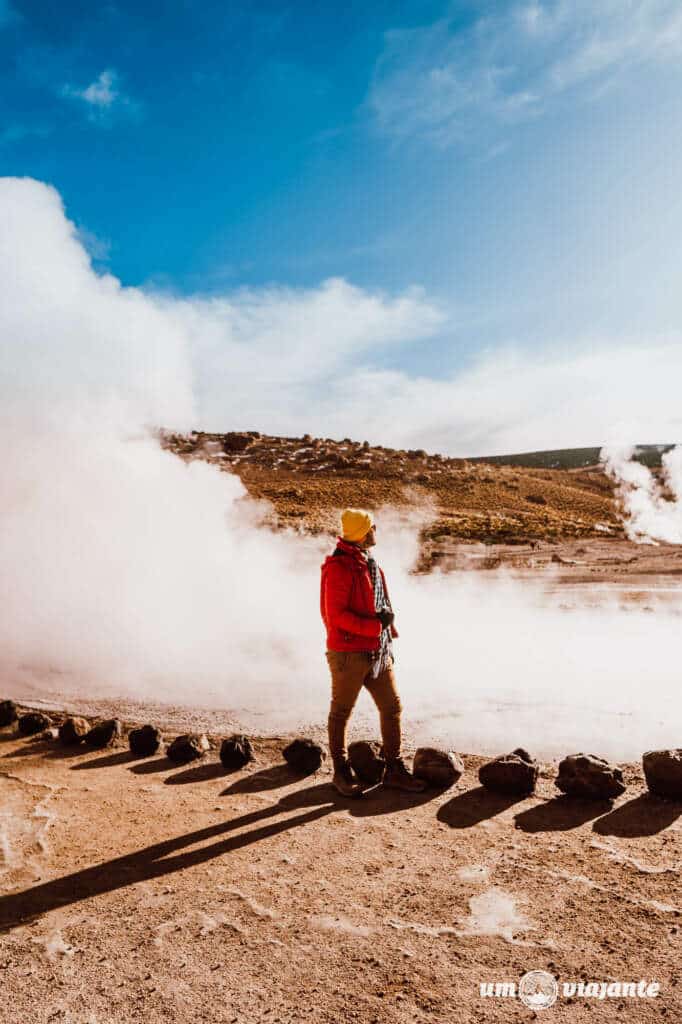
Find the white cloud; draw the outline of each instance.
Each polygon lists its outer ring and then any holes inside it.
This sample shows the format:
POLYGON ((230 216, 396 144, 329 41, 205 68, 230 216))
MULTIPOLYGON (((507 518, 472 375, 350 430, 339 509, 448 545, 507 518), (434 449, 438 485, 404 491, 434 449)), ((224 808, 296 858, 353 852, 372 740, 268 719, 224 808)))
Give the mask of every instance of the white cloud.
POLYGON ((119 95, 116 85, 116 73, 110 70, 104 70, 100 74, 92 83, 79 93, 77 93, 85 102, 98 107, 110 107, 119 95))
POLYGON ((111 253, 111 244, 110 240, 99 236, 94 232, 82 225, 78 225, 77 230, 77 236, 78 240, 83 246, 93 261, 98 264, 107 262, 111 253))
POLYGON ((382 128, 395 135, 426 135, 444 144, 468 137, 475 128, 475 119, 488 118, 496 122, 511 123, 541 114, 554 101, 569 90, 601 87, 636 67, 657 62, 675 62, 682 54, 682 7, 674 0, 573 0, 523 0, 481 16, 464 29, 450 16, 420 28, 388 32, 383 53, 377 64, 368 102, 382 128))
POLYGON ((126 110, 131 113, 136 112, 139 108, 120 88, 118 73, 112 69, 105 69, 88 85, 82 88, 78 88, 68 84, 62 87, 61 93, 63 97, 83 102, 88 110, 91 120, 102 120, 114 110, 126 110))
POLYGON ((364 424, 363 435, 384 443, 444 452, 460 456, 502 453, 576 446, 594 446, 606 441, 673 441, 682 436, 682 417, 676 397, 682 366, 682 336, 641 344, 632 339, 615 344, 607 339, 569 351, 556 350, 546 355, 520 350, 503 350, 483 358, 467 370, 445 379, 414 378, 399 371, 353 370, 335 384, 332 434, 338 434, 342 422, 364 424))
POLYGON ((66 219, 56 190, 29 179, 1 178, 0 185, 0 351, 3 367, 0 401, 6 414, 15 419, 20 414, 32 422, 58 422, 72 410, 116 404, 122 417, 136 429, 141 422, 190 421, 194 412, 185 331, 160 306, 137 289, 123 288, 113 276, 95 274, 74 225, 66 219))
POLYGON ((331 279, 310 291, 279 288, 237 292, 227 299, 162 300, 163 309, 187 332, 189 346, 194 355, 197 389, 204 417, 216 426, 225 415, 225 386, 229 380, 231 415, 241 423, 265 422, 285 433, 310 415, 322 420, 333 416, 335 382, 357 367, 378 362, 386 352, 431 336, 445 322, 445 314, 417 288, 395 297, 365 291, 339 279, 331 279))
POLYGON ((174 427, 241 428, 293 435, 308 432, 467 455, 614 442, 673 442, 682 438, 679 385, 682 374, 682 336, 675 334, 638 338, 591 338, 572 343, 560 338, 540 352, 512 346, 486 355, 459 372, 430 378, 401 370, 402 353, 437 333, 447 345, 455 346, 459 334, 450 314, 417 288, 394 296, 367 291, 335 278, 315 288, 242 290, 220 298, 179 298, 121 286, 111 275, 94 273, 77 230, 65 219, 57 192, 31 180, 2 179, 0 190, 0 344, 6 385, 0 397, 6 409, 27 408, 33 419, 60 418, 73 407, 114 405, 123 422, 133 429, 150 422, 174 427))

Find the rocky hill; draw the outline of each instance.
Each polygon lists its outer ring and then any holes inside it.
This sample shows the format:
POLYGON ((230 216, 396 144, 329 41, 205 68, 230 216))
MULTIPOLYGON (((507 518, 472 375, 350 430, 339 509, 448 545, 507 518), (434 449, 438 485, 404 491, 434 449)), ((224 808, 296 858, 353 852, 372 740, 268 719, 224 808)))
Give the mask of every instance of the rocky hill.
POLYGON ((346 438, 340 442, 327 438, 270 436, 253 431, 220 434, 197 432, 186 435, 164 433, 161 443, 184 459, 202 458, 238 475, 251 495, 271 502, 277 527, 296 526, 312 532, 336 532, 339 510, 348 505, 378 508, 388 504, 399 507, 431 507, 436 518, 423 537, 438 562, 440 549, 452 542, 475 541, 510 544, 541 540, 622 535, 611 483, 598 465, 566 470, 492 464, 452 458, 419 450, 396 450, 346 438))

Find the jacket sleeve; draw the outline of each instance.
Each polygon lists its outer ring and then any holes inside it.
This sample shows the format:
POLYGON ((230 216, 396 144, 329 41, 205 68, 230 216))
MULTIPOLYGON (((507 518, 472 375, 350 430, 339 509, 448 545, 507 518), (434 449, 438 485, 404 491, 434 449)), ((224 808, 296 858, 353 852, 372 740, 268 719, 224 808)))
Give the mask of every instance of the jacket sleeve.
POLYGON ((324 617, 327 622, 336 627, 349 633, 375 639, 381 635, 381 624, 378 618, 360 615, 350 610, 349 605, 352 582, 352 575, 340 565, 331 565, 325 573, 323 584, 323 601, 324 617))

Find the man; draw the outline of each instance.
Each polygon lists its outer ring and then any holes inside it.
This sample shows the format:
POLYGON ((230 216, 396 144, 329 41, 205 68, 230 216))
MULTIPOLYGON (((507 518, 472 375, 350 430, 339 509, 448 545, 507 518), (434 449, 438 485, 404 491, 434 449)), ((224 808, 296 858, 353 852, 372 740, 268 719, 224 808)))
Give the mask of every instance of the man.
POLYGON ((327 633, 327 658, 331 673, 332 693, 328 723, 329 745, 334 767, 333 785, 343 796, 360 796, 362 789, 347 760, 346 735, 347 723, 363 685, 370 691, 379 711, 385 765, 384 786, 419 793, 426 787, 408 771, 401 757, 401 705, 394 678, 392 642, 398 635, 383 572, 369 553, 376 542, 372 517, 365 510, 350 508, 342 513, 342 534, 333 553, 323 563, 321 578, 321 612, 327 633))

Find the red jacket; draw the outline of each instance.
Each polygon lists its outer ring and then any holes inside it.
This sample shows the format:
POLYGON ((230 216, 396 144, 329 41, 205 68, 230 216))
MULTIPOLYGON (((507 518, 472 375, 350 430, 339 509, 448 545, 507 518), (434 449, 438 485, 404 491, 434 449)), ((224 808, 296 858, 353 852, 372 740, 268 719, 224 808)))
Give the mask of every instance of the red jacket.
MULTIPOLYGON (((376 615, 373 589, 368 565, 362 551, 355 545, 346 542, 339 538, 336 550, 322 565, 320 603, 321 613, 327 632, 327 650, 348 652, 373 651, 379 647, 381 624, 376 615)), ((390 602, 383 572, 380 568, 386 599, 390 602)), ((392 637, 398 637, 396 629, 391 625, 392 637)))

